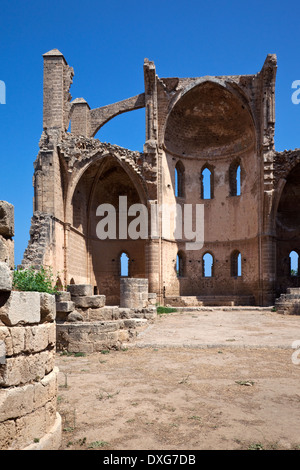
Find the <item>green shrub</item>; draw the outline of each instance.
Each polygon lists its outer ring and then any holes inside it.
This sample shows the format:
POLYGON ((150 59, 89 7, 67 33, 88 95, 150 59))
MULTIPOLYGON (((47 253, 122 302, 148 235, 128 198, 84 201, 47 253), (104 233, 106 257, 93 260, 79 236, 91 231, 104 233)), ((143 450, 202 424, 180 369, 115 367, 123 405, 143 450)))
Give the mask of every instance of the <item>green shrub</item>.
POLYGON ((169 313, 175 312, 177 311, 176 308, 160 306, 157 307, 157 312, 158 314, 169 313))
POLYGON ((54 286, 54 277, 51 268, 47 268, 41 267, 40 269, 36 269, 32 267, 25 269, 21 268, 19 269, 15 269, 13 275, 13 289, 20 291, 29 291, 44 292, 48 293, 53 294, 58 290, 56 286, 54 286))

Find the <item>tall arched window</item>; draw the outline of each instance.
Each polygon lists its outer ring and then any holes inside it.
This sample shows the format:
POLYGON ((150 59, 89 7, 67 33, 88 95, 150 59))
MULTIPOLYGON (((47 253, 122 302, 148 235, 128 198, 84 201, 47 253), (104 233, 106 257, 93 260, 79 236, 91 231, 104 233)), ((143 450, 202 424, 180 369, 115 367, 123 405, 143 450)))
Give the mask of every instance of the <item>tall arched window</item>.
POLYGON ((290 271, 289 269, 290 276, 298 276, 299 270, 299 256, 297 252, 296 251, 292 251, 289 253, 290 271))
POLYGON ((120 275, 124 277, 128 277, 129 275, 129 259, 128 255, 124 252, 122 252, 119 259, 120 263, 120 275))
POLYGON ((231 163, 230 167, 229 168, 229 178, 230 196, 240 196, 241 194, 241 169, 240 160, 238 159, 231 163))
POLYGON ((242 274, 242 263, 241 254, 239 251, 235 250, 231 255, 231 276, 236 277, 240 277, 242 274))
POLYGON ((213 168, 208 165, 206 165, 202 168, 201 173, 201 198, 204 199, 212 199, 213 197, 213 168))
POLYGON ((184 262, 184 257, 183 253, 179 251, 176 258, 176 271, 177 277, 183 277, 184 275, 184 267, 185 269, 184 262))
POLYGON ((183 163, 180 161, 178 161, 175 167, 175 196, 178 197, 184 197, 184 171, 185 171, 183 163))
POLYGON ((202 271, 203 277, 213 277, 213 273, 214 261, 213 256, 209 253, 205 253, 202 258, 202 271))

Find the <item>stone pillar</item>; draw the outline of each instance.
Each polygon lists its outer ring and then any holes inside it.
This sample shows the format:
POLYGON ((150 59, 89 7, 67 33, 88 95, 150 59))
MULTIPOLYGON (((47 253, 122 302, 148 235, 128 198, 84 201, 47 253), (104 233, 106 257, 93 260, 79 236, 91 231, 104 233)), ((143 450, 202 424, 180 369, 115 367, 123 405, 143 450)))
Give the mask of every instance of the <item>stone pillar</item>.
POLYGON ((80 135, 86 137, 90 136, 90 108, 87 102, 82 98, 76 98, 72 103, 71 126, 71 133, 76 135, 80 135))
POLYGON ((128 308, 139 309, 146 308, 148 304, 148 279, 130 278, 120 278, 120 308, 128 308))
POLYGON ((159 294, 160 291, 159 286, 160 275, 159 273, 160 269, 159 258, 160 247, 159 240, 154 240, 150 239, 146 246, 146 267, 148 275, 149 287, 149 292, 159 294))
POLYGON ((58 128, 65 131, 68 127, 70 108, 71 107, 70 102, 71 97, 69 93, 69 89, 71 84, 74 73, 72 68, 69 67, 62 53, 58 49, 54 49, 43 55, 44 61, 44 78, 43 101, 43 129, 54 128, 58 128))

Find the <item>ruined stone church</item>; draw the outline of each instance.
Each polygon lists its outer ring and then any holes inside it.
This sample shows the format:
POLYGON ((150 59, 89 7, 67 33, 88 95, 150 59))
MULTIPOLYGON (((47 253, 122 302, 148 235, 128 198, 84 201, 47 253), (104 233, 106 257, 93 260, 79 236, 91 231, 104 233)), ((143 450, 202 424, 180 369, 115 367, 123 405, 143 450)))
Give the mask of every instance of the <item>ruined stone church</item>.
POLYGON ((70 90, 74 73, 61 52, 55 49, 44 55, 43 130, 39 145, 40 150, 34 164, 34 209, 28 246, 24 253, 23 266, 51 265, 61 284, 92 284, 95 293, 105 294, 107 305, 118 305, 120 297, 121 259, 124 255, 127 263, 126 277, 149 279, 149 292, 156 293, 160 305, 273 305, 276 298, 289 287, 298 286, 298 269, 291 268, 291 252, 300 253, 300 223, 298 205, 300 193, 300 150, 277 152, 274 147, 276 55, 268 55, 261 70, 253 75, 211 76, 188 78, 159 78, 154 63, 144 59, 144 92, 123 101, 92 109, 83 97, 72 100, 70 90), (119 196, 127 196, 128 205, 143 204, 149 211, 157 205, 202 205, 204 209, 204 244, 199 250, 187 250, 184 236, 164 235, 160 223, 155 237, 99 239, 97 235, 97 209, 102 203, 118 207, 119 196), (95 136, 101 127, 117 115, 145 107, 145 142, 142 153, 99 141, 95 136))

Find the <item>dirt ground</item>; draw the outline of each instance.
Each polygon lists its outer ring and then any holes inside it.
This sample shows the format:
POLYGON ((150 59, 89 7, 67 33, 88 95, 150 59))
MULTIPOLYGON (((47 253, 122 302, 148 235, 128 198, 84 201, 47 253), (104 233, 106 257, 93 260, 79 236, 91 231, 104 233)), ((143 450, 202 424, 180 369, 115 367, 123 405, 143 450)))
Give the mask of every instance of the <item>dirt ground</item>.
POLYGON ((197 311, 193 313, 179 313, 164 315, 151 324, 123 351, 103 351, 96 354, 77 356, 57 355, 56 363, 59 368, 58 410, 63 419, 63 438, 61 450, 189 450, 300 449, 300 354, 292 346, 293 341, 300 340, 300 317, 282 316, 272 312, 260 311, 249 312, 197 311))

